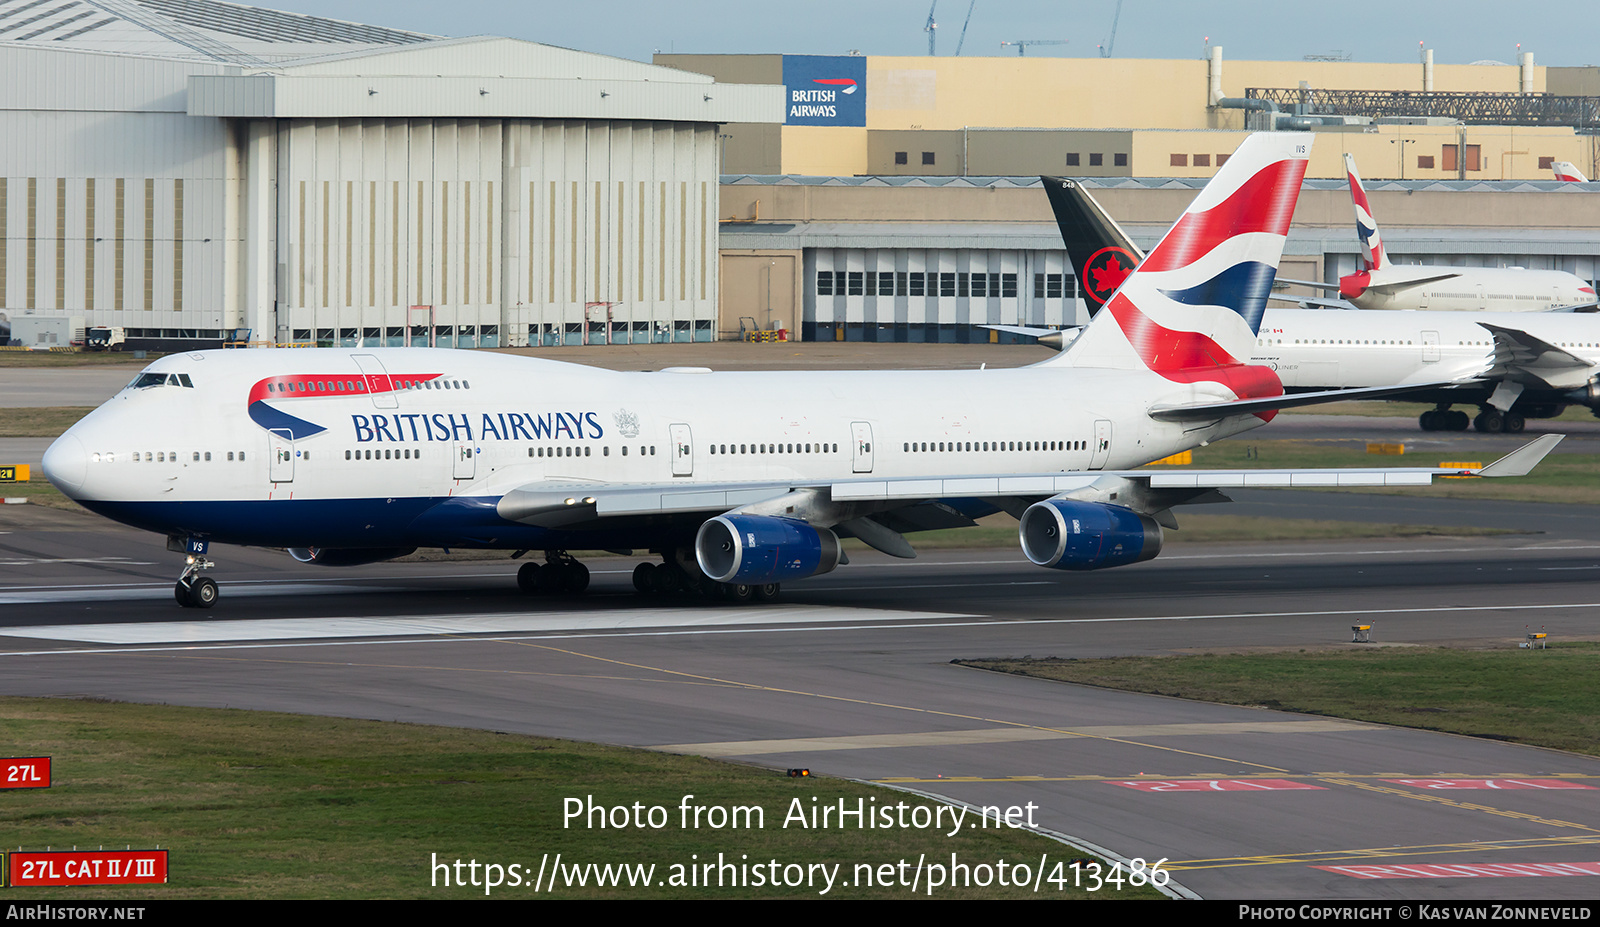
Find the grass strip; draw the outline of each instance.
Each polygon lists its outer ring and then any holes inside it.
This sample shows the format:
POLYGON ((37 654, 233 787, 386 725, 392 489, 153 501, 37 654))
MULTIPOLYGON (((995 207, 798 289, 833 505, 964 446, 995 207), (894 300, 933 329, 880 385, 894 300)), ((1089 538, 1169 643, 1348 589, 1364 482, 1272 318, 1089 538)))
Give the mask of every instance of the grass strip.
MULTIPOLYGON (((817 898, 821 887, 674 887, 672 867, 727 861, 737 865, 795 864, 840 864, 830 899, 929 897, 906 886, 864 886, 855 864, 898 865, 901 860, 982 863, 1068 864, 1081 855, 1060 843, 1010 827, 964 829, 952 838, 932 829, 784 828, 791 807, 848 806, 937 805, 930 799, 841 780, 787 777, 781 772, 662 753, 494 732, 270 713, 90 701, 0 698, 0 740, 16 755, 52 755, 54 787, 8 792, 0 806, 0 830, 10 848, 168 848, 172 877, 167 885, 6 889, 7 901, 184 898, 483 898, 484 887, 433 887, 435 860, 519 865, 530 884, 540 863, 562 853, 562 865, 655 863, 655 885, 548 889, 502 886, 495 898, 817 898), (600 806, 662 806, 669 820, 665 827, 563 827, 564 800, 591 798, 600 806), (698 829, 679 827, 684 795, 693 806, 761 806, 765 827, 713 828, 707 813, 698 829)), ((1023 898, 1031 889, 991 886, 935 889, 933 898, 1023 898)), ((1160 897, 1152 889, 1074 893, 1068 868, 1066 890, 1058 892, 1045 877, 1041 897, 1160 897)))
POLYGON ((0 437, 58 437, 94 409, 92 407, 25 407, 0 409, 0 437))
POLYGON ((1545 650, 1520 650, 1510 632, 1504 649, 1482 650, 1419 647, 1098 659, 1002 659, 961 661, 964 665, 1061 681, 1203 701, 1252 706, 1454 733, 1600 755, 1600 693, 1592 684, 1600 665, 1600 642, 1564 642, 1545 650))

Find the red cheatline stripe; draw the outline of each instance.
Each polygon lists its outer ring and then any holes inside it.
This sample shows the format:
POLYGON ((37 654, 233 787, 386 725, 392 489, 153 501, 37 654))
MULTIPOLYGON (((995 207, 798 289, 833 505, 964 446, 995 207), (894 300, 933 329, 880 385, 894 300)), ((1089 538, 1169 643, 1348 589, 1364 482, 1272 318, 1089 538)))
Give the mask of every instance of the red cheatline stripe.
POLYGON ((1210 209, 1195 213, 1185 213, 1141 266, 1140 271, 1163 271, 1186 266, 1208 253, 1224 241, 1241 234, 1259 232, 1286 235, 1307 165, 1305 160, 1291 159, 1273 163, 1259 171, 1223 201, 1210 209))
POLYGON ((358 374, 304 374, 269 377, 255 383, 249 392, 248 403, 253 403, 262 399, 297 398, 315 396, 347 396, 389 392, 404 388, 406 383, 419 383, 439 378, 440 374, 408 374, 389 377, 375 375, 369 376, 358 374))
POLYGON ((856 83, 853 79, 838 78, 834 79, 813 79, 813 82, 822 84, 839 85, 853 85, 856 83))

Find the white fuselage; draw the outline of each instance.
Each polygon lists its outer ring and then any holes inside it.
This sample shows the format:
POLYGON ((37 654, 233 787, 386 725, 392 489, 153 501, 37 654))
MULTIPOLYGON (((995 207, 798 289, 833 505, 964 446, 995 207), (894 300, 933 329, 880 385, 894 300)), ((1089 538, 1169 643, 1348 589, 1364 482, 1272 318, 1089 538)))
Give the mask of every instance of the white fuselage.
POLYGON ((1479 322, 1520 330, 1595 364, 1588 369, 1568 369, 1545 375, 1551 388, 1572 389, 1582 386, 1600 370, 1600 315, 1569 313, 1526 314, 1508 313, 1404 312, 1367 314, 1349 311, 1268 308, 1250 361, 1275 368, 1286 389, 1328 389, 1458 380, 1487 370, 1494 353, 1493 337, 1479 322))
POLYGON ((1190 397, 1193 391, 1144 371, 1088 370, 1055 364, 1004 370, 715 373, 693 369, 636 374, 510 355, 427 349, 232 350, 176 355, 154 362, 140 377, 156 385, 130 385, 69 430, 46 454, 45 470, 67 494, 112 517, 146 528, 275 546, 379 544, 427 544, 414 520, 433 501, 462 496, 494 498, 533 485, 789 482, 807 484, 872 476, 979 475, 1127 468, 1255 426, 1261 419, 1243 414, 1201 428, 1154 421, 1145 413, 1154 402, 1190 397), (329 520, 367 526, 367 534, 329 527, 329 520))
MULTIPOLYGON (((1494 312, 1544 312, 1564 307, 1594 303, 1594 288, 1580 277, 1562 271, 1513 268, 1480 268, 1410 265, 1392 265, 1381 269, 1367 272, 1365 289, 1357 295, 1344 294, 1351 303, 1362 309, 1494 312)), ((1348 289, 1350 280, 1362 276, 1358 274, 1344 278, 1340 283, 1348 289)))

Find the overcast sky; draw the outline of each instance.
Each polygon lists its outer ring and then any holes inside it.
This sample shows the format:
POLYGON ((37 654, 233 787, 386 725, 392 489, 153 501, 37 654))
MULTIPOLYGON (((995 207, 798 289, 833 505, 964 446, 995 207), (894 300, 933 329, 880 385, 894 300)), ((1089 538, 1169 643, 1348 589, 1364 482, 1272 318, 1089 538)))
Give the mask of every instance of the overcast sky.
MULTIPOLYGON (((647 61, 654 51, 685 53, 745 53, 926 55, 929 0, 798 0, 786 3, 715 0, 648 2, 629 0, 457 0, 260 0, 258 5, 446 36, 499 35, 647 61)), ((1519 41, 1543 66, 1600 63, 1596 28, 1558 15, 1559 6, 1466 0, 1427 2, 1364 0, 1325 2, 1230 0, 1124 0, 1113 55, 1130 58, 1198 58, 1207 36, 1234 59, 1296 60, 1307 54, 1345 53, 1360 61, 1415 62, 1420 40, 1435 49, 1436 63, 1466 63, 1486 59, 1514 63, 1519 41)), ((976 0, 965 38, 963 55, 1016 54, 998 43, 1007 40, 1067 40, 1067 45, 1029 48, 1028 55, 1092 57, 1111 32, 1116 0, 976 0)), ((970 0, 937 0, 938 54, 955 53, 970 0)), ((1587 21, 1593 10, 1580 2, 1564 9, 1587 21)))

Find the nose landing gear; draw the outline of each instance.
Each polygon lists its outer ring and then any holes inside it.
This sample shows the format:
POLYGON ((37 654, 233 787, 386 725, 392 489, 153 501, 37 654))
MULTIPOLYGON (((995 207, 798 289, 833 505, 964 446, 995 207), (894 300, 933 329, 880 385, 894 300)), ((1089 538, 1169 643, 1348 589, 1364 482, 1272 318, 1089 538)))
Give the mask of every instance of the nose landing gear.
POLYGON ((190 554, 187 559, 185 568, 174 588, 175 599, 181 607, 209 609, 214 606, 219 596, 219 588, 217 583, 209 577, 200 574, 202 570, 214 568, 215 564, 200 555, 190 554))

